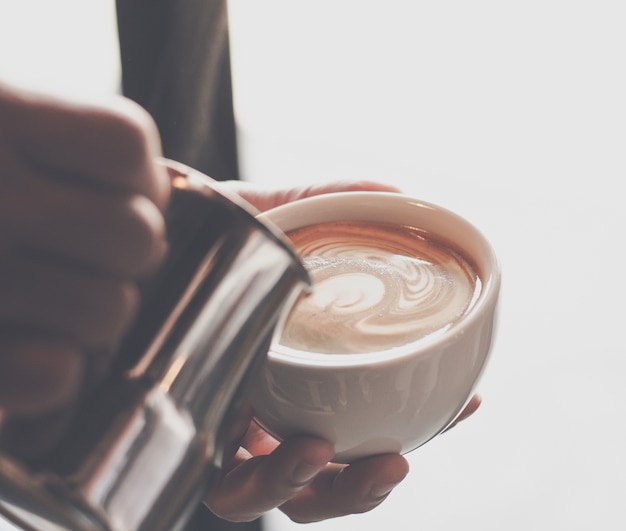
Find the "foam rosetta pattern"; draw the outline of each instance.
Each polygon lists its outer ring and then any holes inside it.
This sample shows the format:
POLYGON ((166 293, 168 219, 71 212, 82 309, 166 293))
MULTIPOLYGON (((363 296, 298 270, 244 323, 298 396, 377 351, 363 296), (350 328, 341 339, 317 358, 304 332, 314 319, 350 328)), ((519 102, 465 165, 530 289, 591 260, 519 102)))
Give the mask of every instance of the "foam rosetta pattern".
POLYGON ((420 231, 404 227, 345 222, 304 228, 289 234, 313 280, 313 292, 297 303, 288 320, 280 342, 285 346, 300 350, 330 354, 344 354, 374 352, 402 346, 444 331, 454 324, 470 307, 480 284, 470 264, 454 250, 420 231))

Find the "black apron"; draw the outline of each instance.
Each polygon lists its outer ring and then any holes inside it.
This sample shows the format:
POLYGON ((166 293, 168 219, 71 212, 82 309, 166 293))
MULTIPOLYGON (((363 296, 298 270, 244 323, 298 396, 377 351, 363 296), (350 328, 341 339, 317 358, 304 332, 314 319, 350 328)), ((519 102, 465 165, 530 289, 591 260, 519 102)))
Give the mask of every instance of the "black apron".
POLYGON ((123 94, 137 102, 150 112, 158 126, 165 156, 186 164, 218 180, 237 179, 239 176, 233 108, 226 0, 117 0, 118 26, 121 55, 123 94))
MULTIPOLYGON (((186 164, 218 180, 239 179, 239 171, 233 108, 226 0, 117 0, 117 12, 122 71, 122 92, 150 112, 157 124, 161 137, 164 156, 186 164)), ((262 531, 261 521, 246 523, 233 523, 220 520, 204 507, 200 506, 185 531, 262 531)))

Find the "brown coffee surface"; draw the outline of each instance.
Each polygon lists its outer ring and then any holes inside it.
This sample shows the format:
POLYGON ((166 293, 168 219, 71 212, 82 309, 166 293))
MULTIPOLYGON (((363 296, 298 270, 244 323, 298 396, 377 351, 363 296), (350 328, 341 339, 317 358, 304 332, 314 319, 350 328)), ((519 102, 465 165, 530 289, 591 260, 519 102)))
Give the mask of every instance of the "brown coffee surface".
POLYGON ((365 222, 334 222, 310 226, 287 233, 313 279, 312 293, 298 301, 288 318, 280 343, 293 349, 329 354, 345 354, 375 352, 402 346, 445 331, 455 323, 468 311, 480 289, 480 280, 474 269, 462 255, 445 243, 418 229, 390 224, 365 222))

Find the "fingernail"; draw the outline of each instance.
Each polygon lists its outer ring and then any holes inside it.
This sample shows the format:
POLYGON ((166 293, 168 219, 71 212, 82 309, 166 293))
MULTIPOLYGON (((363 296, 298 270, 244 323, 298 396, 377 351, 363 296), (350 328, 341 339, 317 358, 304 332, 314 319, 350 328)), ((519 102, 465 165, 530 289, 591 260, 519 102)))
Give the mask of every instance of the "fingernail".
POLYGON ((313 479, 320 470, 320 466, 308 464, 309 463, 302 463, 295 468, 292 474, 292 480, 295 485, 303 485, 307 483, 313 479))
POLYGON ((386 484, 374 485, 370 491, 370 497, 377 499, 381 498, 389 494, 397 485, 397 483, 392 484, 386 484))

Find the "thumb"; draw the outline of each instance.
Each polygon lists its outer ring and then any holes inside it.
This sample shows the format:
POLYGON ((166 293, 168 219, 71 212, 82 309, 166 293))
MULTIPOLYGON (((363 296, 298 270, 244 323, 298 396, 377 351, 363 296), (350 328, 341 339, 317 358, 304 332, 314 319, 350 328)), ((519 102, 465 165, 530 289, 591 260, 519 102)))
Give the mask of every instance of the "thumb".
POLYGON ((219 184, 237 193, 261 212, 296 200, 319 195, 338 192, 357 191, 391 192, 398 193, 400 189, 394 186, 370 180, 355 180, 353 181, 336 181, 325 183, 319 183, 297 187, 273 189, 268 189, 252 183, 237 181, 226 181, 219 184))

